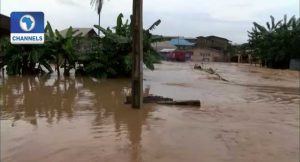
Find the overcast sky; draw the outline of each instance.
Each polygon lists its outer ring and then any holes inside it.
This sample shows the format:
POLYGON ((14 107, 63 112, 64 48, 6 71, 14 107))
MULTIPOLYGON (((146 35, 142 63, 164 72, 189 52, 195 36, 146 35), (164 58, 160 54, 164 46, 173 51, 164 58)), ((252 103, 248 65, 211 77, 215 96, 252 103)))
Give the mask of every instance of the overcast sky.
MULTIPOLYGON (((214 35, 224 37, 236 43, 242 43, 248 40, 247 31, 251 29, 253 20, 259 23, 264 23, 268 20, 270 15, 274 15, 276 19, 281 19, 286 13, 289 17, 293 15, 299 16, 299 0, 144 0, 144 27, 149 27, 156 19, 161 19, 163 23, 153 32, 156 34, 174 36, 183 36, 192 37, 214 35)), ((9 15, 13 11, 44 11, 46 20, 50 21, 51 25, 60 30, 70 26, 77 27, 91 27, 99 21, 95 10, 90 7, 90 0, 1 0, 1 14, 9 15)), ((122 12, 127 19, 131 13, 132 7, 132 0, 105 0, 101 17, 101 24, 105 27, 115 25, 117 15, 122 12)))

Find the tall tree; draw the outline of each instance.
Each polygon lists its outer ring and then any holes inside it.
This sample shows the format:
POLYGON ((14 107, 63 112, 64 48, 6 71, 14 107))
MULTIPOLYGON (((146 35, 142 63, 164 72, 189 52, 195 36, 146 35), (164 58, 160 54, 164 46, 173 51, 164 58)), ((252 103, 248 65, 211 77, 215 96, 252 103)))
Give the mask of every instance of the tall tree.
POLYGON ((288 68, 289 66, 290 59, 295 59, 299 58, 300 45, 300 38, 299 40, 300 30, 300 19, 296 19, 294 16, 288 20, 286 14, 283 19, 277 22, 273 16, 271 16, 271 22, 266 22, 266 27, 255 22, 254 21, 254 26, 249 33, 249 44, 252 51, 254 52, 255 56, 259 58, 267 67, 276 68, 288 68))
MULTIPOLYGON (((98 24, 100 27, 100 20, 102 8, 104 0, 91 0, 91 6, 95 7, 96 12, 97 11, 99 18, 98 24)), ((98 34, 100 37, 100 30, 98 30, 98 34)))

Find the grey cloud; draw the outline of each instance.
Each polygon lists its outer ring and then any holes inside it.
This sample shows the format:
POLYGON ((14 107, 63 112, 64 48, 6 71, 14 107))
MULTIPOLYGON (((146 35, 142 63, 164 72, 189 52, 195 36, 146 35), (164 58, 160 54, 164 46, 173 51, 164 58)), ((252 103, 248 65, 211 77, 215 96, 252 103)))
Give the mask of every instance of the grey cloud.
MULTIPOLYGON (((277 20, 281 19, 285 13, 290 16, 298 14, 299 0, 228 0, 224 1, 220 0, 188 0, 188 2, 176 0, 147 0, 144 5, 144 27, 148 27, 158 19, 163 20, 161 24, 154 32, 161 35, 176 35, 183 36, 216 35, 226 37, 234 42, 241 43, 248 40, 247 30, 251 30, 253 21, 263 24, 271 19, 268 16, 273 15, 277 20)), ((39 10, 44 11, 46 18, 50 20, 54 27, 61 29, 71 26, 78 27, 91 27, 99 21, 96 13, 90 5, 90 0, 45 0, 41 1, 31 0, 22 1, 18 0, 1 0, 1 8, 3 13, 8 15, 15 10, 39 10), (84 19, 78 19, 79 16, 84 19)), ((105 0, 101 17, 101 24, 104 27, 116 25, 116 17, 121 11, 128 18, 132 11, 132 0, 105 0)))
POLYGON ((252 23, 251 21, 239 21, 221 20, 213 18, 210 14, 206 13, 163 13, 165 14, 145 12, 145 26, 149 26, 153 22, 158 19, 161 19, 162 21, 161 25, 153 32, 156 34, 162 35, 181 36, 185 36, 192 37, 214 35, 224 37, 232 41, 237 43, 241 43, 246 42, 248 38, 247 34, 247 30, 251 29, 252 23))

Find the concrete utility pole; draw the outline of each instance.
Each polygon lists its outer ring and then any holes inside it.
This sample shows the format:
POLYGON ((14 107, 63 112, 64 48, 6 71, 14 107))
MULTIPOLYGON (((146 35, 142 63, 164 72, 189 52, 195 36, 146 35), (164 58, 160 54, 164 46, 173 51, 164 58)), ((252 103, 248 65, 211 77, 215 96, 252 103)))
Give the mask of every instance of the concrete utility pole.
POLYGON ((141 107, 143 103, 143 0, 133 0, 133 55, 132 76, 132 108, 137 108, 137 109, 141 108, 141 107))

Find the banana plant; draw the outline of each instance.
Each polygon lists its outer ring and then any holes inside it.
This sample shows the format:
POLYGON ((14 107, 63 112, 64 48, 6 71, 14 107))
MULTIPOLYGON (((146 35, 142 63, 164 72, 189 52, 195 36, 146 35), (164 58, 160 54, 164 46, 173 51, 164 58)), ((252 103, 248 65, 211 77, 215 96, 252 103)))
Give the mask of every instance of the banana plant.
MULTIPOLYGON (((106 58, 110 58, 111 61, 108 63, 102 61, 101 65, 106 68, 112 66, 114 70, 110 70, 106 76, 128 76, 131 74, 132 56, 132 24, 127 19, 124 24, 123 18, 125 18, 121 12, 117 18, 116 25, 112 30, 109 28, 105 29, 98 25, 93 26, 98 29, 105 35, 102 39, 102 49, 98 52, 103 55, 102 57, 106 58)), ((158 41, 163 41, 157 37, 154 37, 150 32, 155 29, 161 23, 161 19, 152 24, 148 29, 144 30, 144 39, 143 43, 144 47, 144 62, 147 68, 154 70, 154 63, 158 63, 161 59, 160 55, 152 48, 151 43, 158 41)), ((99 63, 95 63, 92 67, 96 67, 95 65, 99 63)), ((90 64, 86 66, 91 66, 90 64)), ((98 71, 103 71, 102 69, 98 71)))
POLYGON ((81 37, 82 33, 77 34, 79 30, 73 30, 72 26, 67 30, 66 35, 62 35, 58 30, 53 31, 53 30, 49 22, 47 22, 46 29, 46 43, 48 51, 49 54, 54 58, 58 75, 60 75, 60 67, 64 67, 64 75, 69 75, 70 69, 75 68, 75 64, 77 60, 77 53, 75 47, 75 42, 81 37))
POLYGON ((252 29, 249 33, 249 42, 251 49, 257 57, 261 59, 264 64, 269 67, 276 68, 288 68, 290 59, 294 58, 298 58, 300 57, 298 53, 300 52, 299 46, 300 42, 299 35, 300 35, 299 30, 299 19, 296 19, 294 16, 288 20, 286 14, 283 19, 277 22, 273 16, 271 16, 271 22, 267 22, 265 27, 255 22, 253 23, 254 27, 252 29))
POLYGON ((53 71, 48 61, 48 59, 47 55, 43 52, 44 48, 44 45, 12 45, 9 41, 9 40, 5 38, 5 39, 1 40, 1 49, 3 49, 3 51, 4 55, 3 60, 4 58, 2 67, 6 65, 7 74, 12 75, 31 74, 35 75, 44 72, 42 68, 43 65, 48 71, 48 72, 52 72, 53 71), (38 65, 37 67, 35 66, 38 65))

